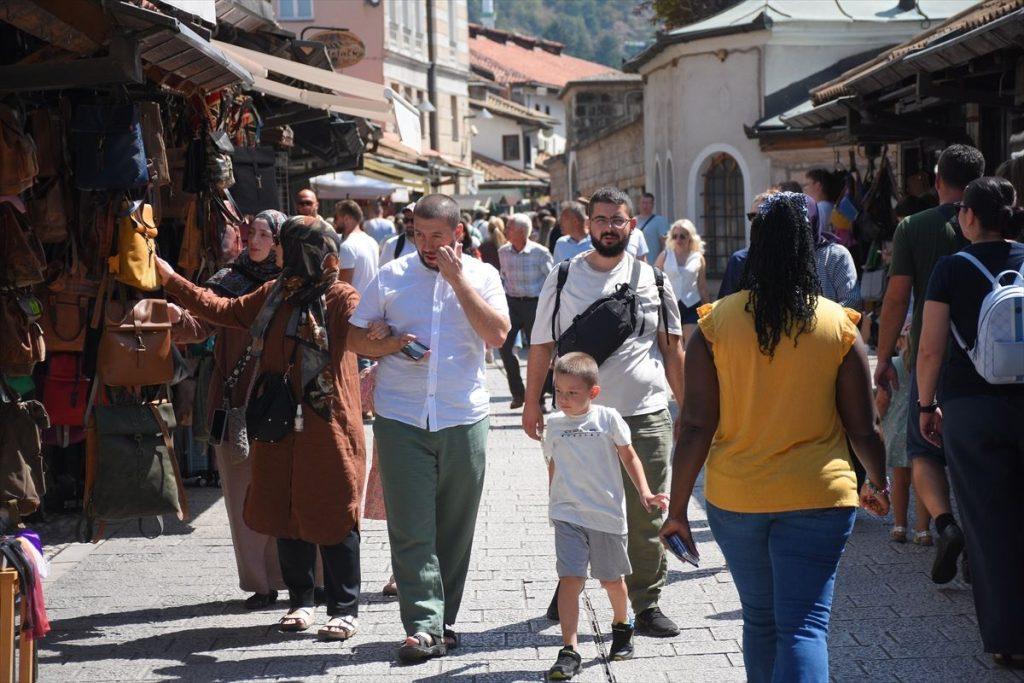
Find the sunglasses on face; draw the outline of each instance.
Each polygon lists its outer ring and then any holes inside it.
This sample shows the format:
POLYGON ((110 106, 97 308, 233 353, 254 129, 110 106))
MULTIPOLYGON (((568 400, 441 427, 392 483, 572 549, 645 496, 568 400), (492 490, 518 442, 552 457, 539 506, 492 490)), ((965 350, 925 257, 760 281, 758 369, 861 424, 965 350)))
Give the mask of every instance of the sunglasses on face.
POLYGON ((299 207, 300 206, 312 206, 315 202, 311 200, 303 200, 298 202, 299 207))
POLYGON ((683 234, 677 234, 672 236, 672 239, 678 241, 685 241, 689 240, 689 235, 683 234))

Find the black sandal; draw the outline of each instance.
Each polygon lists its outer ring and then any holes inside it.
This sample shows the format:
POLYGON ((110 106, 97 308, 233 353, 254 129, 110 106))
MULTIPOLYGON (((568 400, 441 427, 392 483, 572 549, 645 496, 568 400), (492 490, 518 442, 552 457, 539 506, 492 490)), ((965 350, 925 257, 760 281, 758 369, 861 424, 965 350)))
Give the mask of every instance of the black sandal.
POLYGON ((453 629, 446 627, 443 631, 443 639, 447 650, 453 650, 458 648, 460 644, 460 637, 453 629))
POLYGON ((443 639, 438 643, 432 635, 423 632, 419 632, 410 636, 418 641, 416 645, 403 644, 398 651, 398 656, 399 660, 405 663, 419 663, 435 657, 445 656, 447 649, 443 639))
POLYGON ((244 607, 248 610, 258 610, 265 609, 276 603, 278 597, 278 593, 275 589, 266 594, 255 593, 244 601, 244 607))

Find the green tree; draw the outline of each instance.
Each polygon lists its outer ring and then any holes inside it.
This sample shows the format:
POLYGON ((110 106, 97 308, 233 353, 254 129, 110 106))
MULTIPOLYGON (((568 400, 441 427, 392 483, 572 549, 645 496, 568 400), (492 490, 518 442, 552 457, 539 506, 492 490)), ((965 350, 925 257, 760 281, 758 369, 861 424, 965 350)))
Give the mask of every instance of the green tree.
POLYGON ((622 45, 622 41, 613 34, 604 32, 598 40, 594 48, 593 60, 599 63, 616 68, 621 68, 623 56, 622 45))
POLYGON ((720 12, 738 3, 741 0, 642 0, 637 7, 638 11, 653 13, 652 22, 663 24, 666 29, 671 29, 695 23, 720 12))

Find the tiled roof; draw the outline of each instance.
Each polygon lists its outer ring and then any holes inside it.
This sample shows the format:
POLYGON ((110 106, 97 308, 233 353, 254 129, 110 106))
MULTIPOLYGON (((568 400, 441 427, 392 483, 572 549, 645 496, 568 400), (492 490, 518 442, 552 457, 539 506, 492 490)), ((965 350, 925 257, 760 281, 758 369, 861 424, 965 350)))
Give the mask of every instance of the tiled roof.
POLYGON ((538 83, 560 88, 570 81, 605 73, 621 73, 613 68, 560 53, 562 44, 471 25, 469 43, 472 68, 488 73, 496 82, 506 85, 525 83, 538 83))
POLYGON ((554 118, 529 108, 513 101, 500 97, 488 92, 485 100, 470 100, 470 106, 477 108, 487 108, 493 115, 504 115, 522 122, 532 123, 544 127, 551 127, 558 121, 554 118))
POLYGON ((547 182, 547 174, 542 171, 535 170, 531 172, 520 170, 474 152, 473 157, 473 167, 484 174, 485 182, 519 183, 533 185, 539 182, 547 182))

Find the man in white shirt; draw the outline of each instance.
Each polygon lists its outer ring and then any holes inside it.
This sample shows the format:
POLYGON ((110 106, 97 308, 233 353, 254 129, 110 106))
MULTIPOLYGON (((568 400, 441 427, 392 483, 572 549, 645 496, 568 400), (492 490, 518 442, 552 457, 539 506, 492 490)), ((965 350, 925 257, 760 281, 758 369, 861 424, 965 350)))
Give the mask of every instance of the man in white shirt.
POLYGON ((382 266, 390 261, 412 253, 416 253, 415 234, 414 226, 415 222, 414 213, 415 203, 411 203, 402 209, 404 230, 385 241, 381 248, 380 265, 382 266))
MULTIPOLYGON (((615 408, 625 419, 633 434, 633 444, 643 464, 651 492, 666 492, 674 425, 668 409, 670 388, 680 406, 683 398, 683 351, 679 341, 682 333, 678 303, 669 281, 663 281, 663 293, 659 293, 654 268, 640 264, 636 290, 643 322, 599 368, 600 384, 605 389, 594 402, 615 408)), ((562 265, 554 269, 545 282, 539 300, 528 363, 526 401, 523 414, 523 427, 529 437, 540 440, 545 420, 537 405, 555 349, 555 340, 595 301, 613 293, 619 285, 631 283, 636 260, 627 250, 631 235, 638 234, 629 196, 614 188, 601 188, 591 197, 588 209, 593 250, 571 258, 559 299, 557 320, 553 323, 558 275, 562 265)), ((635 491, 627 490, 627 514, 629 522, 629 556, 634 572, 626 579, 636 619, 637 633, 662 637, 678 635, 679 629, 657 606, 667 575, 667 561, 658 535, 661 523, 660 514, 646 512, 635 491)), ((549 608, 549 618, 558 610, 549 608)))
POLYGON ((379 256, 377 242, 361 228, 362 212, 358 204, 350 199, 338 203, 335 210, 334 228, 342 235, 343 241, 339 254, 340 262, 339 278, 353 285, 360 295, 377 273, 379 256))
POLYGON ((637 232, 643 235, 648 251, 648 262, 653 264, 665 247, 669 229, 669 222, 664 216, 654 213, 655 198, 652 193, 644 192, 639 203, 639 211, 637 217, 637 232))
POLYGON ((645 238, 640 230, 634 230, 629 237, 625 251, 630 255, 642 262, 648 262, 647 258, 649 251, 645 238))
POLYGON ((387 239, 395 235, 396 231, 395 225, 390 221, 382 217, 384 212, 380 200, 375 200, 370 207, 370 218, 364 221, 362 229, 380 245, 384 243, 387 239))
POLYGON ((446 195, 429 195, 416 203, 416 252, 386 263, 367 288, 350 322, 348 345, 355 353, 380 359, 374 396, 377 416, 374 426, 386 507, 393 568, 398 587, 401 618, 408 637, 397 654, 402 661, 413 662, 443 655, 456 641, 450 627, 456 622, 469 565, 475 523, 483 485, 490 402, 486 384, 484 357, 487 346, 501 346, 511 327, 501 278, 495 268, 460 252, 464 231, 456 201, 446 195), (414 340, 430 349, 417 360, 403 351, 414 340))
POLYGON ((588 251, 593 248, 587 226, 586 208, 579 202, 575 201, 566 201, 561 204, 559 221, 563 234, 555 243, 553 257, 554 263, 559 263, 581 253, 588 251))
POLYGON ((518 213, 512 215, 506 224, 505 234, 509 242, 498 249, 502 279, 508 304, 511 325, 511 329, 500 350, 512 399, 510 409, 515 410, 523 405, 525 392, 517 355, 514 349, 517 335, 522 331, 524 346, 528 348, 539 296, 543 284, 552 267, 552 257, 548 250, 540 244, 529 239, 532 229, 532 222, 527 215, 518 213))

